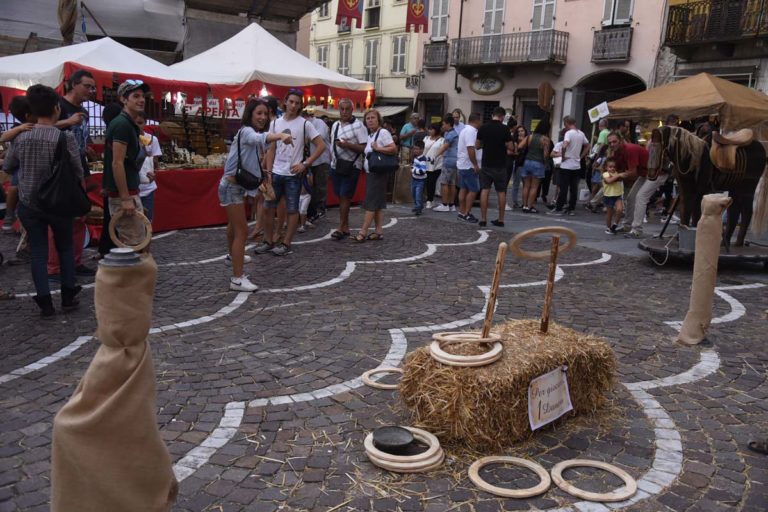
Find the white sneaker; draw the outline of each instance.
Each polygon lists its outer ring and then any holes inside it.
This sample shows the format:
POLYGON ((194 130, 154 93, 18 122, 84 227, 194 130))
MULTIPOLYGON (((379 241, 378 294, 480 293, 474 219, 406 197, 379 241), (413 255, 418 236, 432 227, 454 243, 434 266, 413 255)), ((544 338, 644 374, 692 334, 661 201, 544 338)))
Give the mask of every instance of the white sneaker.
POLYGON ((646 224, 648 223, 648 218, 646 214, 643 219, 643 223, 646 224))
MULTIPOLYGON (((225 259, 224 261, 226 266, 231 266, 232 264, 231 255, 228 254, 225 259)), ((250 263, 253 259, 249 256, 244 254, 244 259, 243 263, 246 264, 250 263)))
POLYGON ((505 211, 512 211, 512 207, 511 207, 507 204, 505 204, 505 211))
POLYGON ((448 212, 451 210, 450 209, 447 205, 441 204, 439 205, 434 207, 433 210, 433 211, 440 212, 448 212))
POLYGON ((457 210, 455 206, 456 205, 450 205, 450 211, 452 212, 456 212, 457 210))
POLYGON ((427 210, 428 209, 432 209, 433 205, 431 201, 427 201, 425 206, 427 210))
POLYGON ((253 292, 258 290, 258 286, 254 284, 249 281, 248 276, 244 275, 238 278, 232 277, 230 280, 230 290, 234 291, 249 292, 253 292))
POLYGON ((297 232, 300 233, 305 233, 306 231, 306 229, 304 225, 302 225, 298 227, 297 232))

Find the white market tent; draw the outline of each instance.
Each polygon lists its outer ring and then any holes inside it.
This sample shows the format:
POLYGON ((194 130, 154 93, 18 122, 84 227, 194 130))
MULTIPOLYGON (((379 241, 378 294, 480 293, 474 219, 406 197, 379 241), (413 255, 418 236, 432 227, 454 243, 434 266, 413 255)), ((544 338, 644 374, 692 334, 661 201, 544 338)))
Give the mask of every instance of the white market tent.
POLYGON ((65 76, 65 65, 71 62, 81 67, 125 75, 147 76, 165 80, 185 80, 181 72, 172 70, 168 66, 127 47, 109 38, 103 38, 97 40, 38 52, 15 55, 0 58, 0 86, 9 88, 25 90, 33 84, 41 84, 56 87, 61 84, 65 76))
POLYGON ((373 93, 373 83, 345 76, 315 63, 284 44, 256 23, 252 23, 236 35, 209 50, 171 66, 172 70, 184 72, 210 84, 215 96, 236 97, 245 93, 258 95, 263 87, 277 89, 269 93, 281 93, 292 87, 301 88, 312 95, 326 97, 331 89, 334 96, 338 98, 340 94, 355 93, 357 100, 369 98, 373 93))

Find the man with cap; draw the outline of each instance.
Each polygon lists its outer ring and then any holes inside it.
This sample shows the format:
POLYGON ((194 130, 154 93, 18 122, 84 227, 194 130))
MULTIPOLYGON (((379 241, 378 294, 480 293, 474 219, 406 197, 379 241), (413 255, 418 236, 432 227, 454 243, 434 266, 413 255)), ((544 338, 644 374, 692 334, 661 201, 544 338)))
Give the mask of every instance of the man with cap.
MULTIPOLYGON (((136 120, 145 108, 145 95, 150 89, 142 80, 129 79, 118 86, 118 97, 123 106, 122 112, 108 125, 105 141, 103 186, 109 197, 109 212, 114 216, 118 210, 123 210, 127 216, 132 216, 137 212, 142 212, 142 205, 139 195, 140 171, 141 163, 137 161, 140 149, 139 138, 139 129, 136 120)), ((136 245, 144 238, 143 227, 139 227, 138 223, 130 223, 130 226, 120 230, 120 237, 127 245, 136 245)))

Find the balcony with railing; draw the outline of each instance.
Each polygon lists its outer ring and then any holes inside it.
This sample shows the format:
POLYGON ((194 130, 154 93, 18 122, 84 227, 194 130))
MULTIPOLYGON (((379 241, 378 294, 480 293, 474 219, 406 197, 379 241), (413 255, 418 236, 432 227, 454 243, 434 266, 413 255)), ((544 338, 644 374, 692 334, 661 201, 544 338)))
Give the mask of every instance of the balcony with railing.
POLYGON ((608 28, 595 31, 593 37, 592 62, 598 63, 605 62, 626 62, 630 60, 630 55, 633 27, 622 27, 608 28))
POLYGON ((732 43, 760 37, 768 38, 768 0, 701 0, 678 5, 670 6, 665 41, 670 47, 690 46, 708 42, 716 42, 732 43))
POLYGON ((442 42, 440 43, 428 43, 424 45, 423 67, 426 69, 446 69, 448 66, 449 46, 447 42, 442 42))
POLYGON ((455 39, 451 43, 451 66, 462 67, 508 64, 549 63, 565 64, 566 60, 569 33, 555 30, 544 30, 532 32, 524 32, 455 39))

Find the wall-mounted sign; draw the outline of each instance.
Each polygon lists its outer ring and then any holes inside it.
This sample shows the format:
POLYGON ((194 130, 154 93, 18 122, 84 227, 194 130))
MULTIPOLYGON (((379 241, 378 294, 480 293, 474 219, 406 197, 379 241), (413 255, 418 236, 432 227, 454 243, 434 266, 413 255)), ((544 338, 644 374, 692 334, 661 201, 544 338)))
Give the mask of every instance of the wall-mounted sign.
POLYGON ((558 368, 548 373, 540 376, 531 381, 528 392, 528 413, 531 430, 535 430, 557 419, 573 409, 570 397, 567 379, 567 374, 564 368, 558 368))
POLYGON ((473 78, 470 82, 470 89, 475 93, 481 95, 491 95, 499 93, 504 88, 504 83, 502 79, 494 76, 480 76, 482 77, 473 78))

